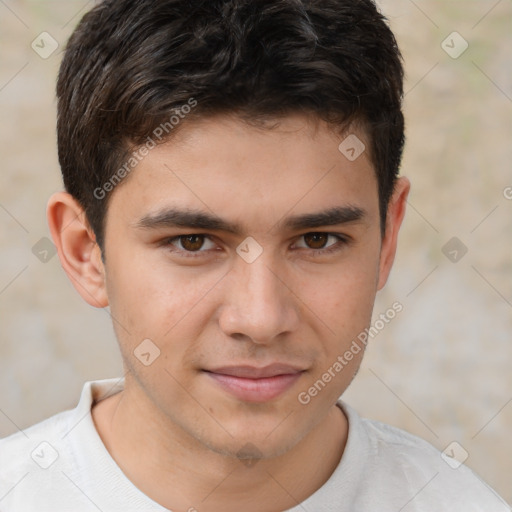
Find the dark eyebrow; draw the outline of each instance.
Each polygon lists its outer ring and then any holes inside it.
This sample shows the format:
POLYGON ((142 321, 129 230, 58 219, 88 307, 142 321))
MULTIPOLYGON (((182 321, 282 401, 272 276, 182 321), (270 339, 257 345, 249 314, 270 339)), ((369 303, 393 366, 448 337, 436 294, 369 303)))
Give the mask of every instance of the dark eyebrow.
POLYGON ((216 215, 200 211, 192 210, 185 210, 170 208, 151 214, 145 216, 134 225, 138 228, 149 229, 153 229, 175 227, 183 227, 206 230, 207 231, 214 230, 223 231, 239 235, 242 231, 241 225, 228 223, 216 215))
POLYGON ((343 207, 334 207, 322 212, 298 215, 287 218, 284 222, 284 226, 291 230, 295 230, 310 229, 325 226, 331 226, 359 221, 365 217, 366 213, 362 208, 351 206, 345 206, 343 207))
MULTIPOLYGON (((170 208, 143 217, 135 224, 135 228, 150 229, 181 227, 199 229, 207 231, 222 231, 238 235, 244 231, 240 224, 228 222, 213 214, 196 210, 185 210, 170 208)), ((324 226, 331 226, 358 221, 363 219, 366 213, 362 208, 351 206, 331 208, 327 210, 315 213, 302 214, 285 219, 283 224, 286 229, 293 230, 299 230, 316 228, 324 226)))

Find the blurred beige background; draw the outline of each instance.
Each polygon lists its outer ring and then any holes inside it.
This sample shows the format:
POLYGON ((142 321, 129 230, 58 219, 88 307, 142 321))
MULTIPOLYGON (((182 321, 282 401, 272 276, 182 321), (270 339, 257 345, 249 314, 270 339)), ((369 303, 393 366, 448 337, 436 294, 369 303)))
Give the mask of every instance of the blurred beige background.
MULTIPOLYGON (((408 140, 402 170, 412 181, 413 187, 394 272, 386 289, 380 294, 375 309, 376 318, 398 300, 404 309, 372 340, 361 371, 344 398, 364 415, 393 424, 423 437, 442 450, 455 440, 470 454, 466 462, 506 499, 512 501, 512 337, 512 2, 508 0, 433 1, 429 0, 385 0, 380 3, 398 38, 406 63, 407 77, 405 107, 408 140)), ((121 366, 108 312, 87 306, 73 289, 51 252, 45 254, 45 237, 49 237, 45 216, 46 200, 61 184, 56 152, 54 86, 62 49, 76 22, 94 2, 61 0, 4 0, 0 2, 0 249, 0 437, 75 405, 84 381, 121 375, 121 366), (30 47, 46 31, 59 43, 59 48, 45 60, 30 47)))

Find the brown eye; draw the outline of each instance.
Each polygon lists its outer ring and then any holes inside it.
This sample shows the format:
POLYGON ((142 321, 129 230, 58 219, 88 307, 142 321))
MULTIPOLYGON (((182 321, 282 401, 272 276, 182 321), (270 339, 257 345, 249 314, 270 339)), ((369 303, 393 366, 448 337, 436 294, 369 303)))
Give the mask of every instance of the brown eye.
POLYGON ((184 257, 203 256, 218 248, 210 236, 203 234, 199 234, 194 234, 179 235, 172 238, 168 238, 162 241, 162 245, 166 247, 170 247, 172 251, 175 255, 184 257))
POLYGON ((179 237, 180 245, 187 251, 196 251, 200 250, 203 246, 205 239, 204 235, 193 234, 191 235, 184 235, 179 237))
POLYGON ((327 243, 330 234, 324 233, 309 233, 304 235, 304 240, 307 246, 312 249, 319 249, 324 248, 327 243))

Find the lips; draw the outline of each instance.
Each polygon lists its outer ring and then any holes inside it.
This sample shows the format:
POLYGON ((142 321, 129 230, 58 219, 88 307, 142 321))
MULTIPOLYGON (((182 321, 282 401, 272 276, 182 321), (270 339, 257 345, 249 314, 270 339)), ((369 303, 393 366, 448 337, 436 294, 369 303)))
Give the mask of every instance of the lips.
POLYGON ((305 370, 285 364, 276 363, 264 367, 238 366, 221 367, 205 371, 205 374, 210 378, 223 390, 239 400, 250 402, 264 402, 272 400, 282 394, 292 386, 302 375, 305 370))
POLYGON ((302 369, 285 364, 275 363, 264 367, 240 366, 230 366, 217 368, 209 371, 216 374, 228 375, 230 376, 251 379, 258 379, 277 376, 280 375, 287 375, 299 373, 302 369))

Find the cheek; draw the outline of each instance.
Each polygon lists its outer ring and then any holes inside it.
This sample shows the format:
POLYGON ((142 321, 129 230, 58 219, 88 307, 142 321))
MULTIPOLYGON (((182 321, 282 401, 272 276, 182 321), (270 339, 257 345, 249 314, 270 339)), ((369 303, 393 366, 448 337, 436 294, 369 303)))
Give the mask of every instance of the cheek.
POLYGON ((187 321, 199 310, 198 305, 204 307, 207 303, 206 298, 218 279, 216 275, 195 275, 188 271, 174 269, 169 264, 153 265, 134 259, 107 270, 107 288, 111 311, 120 341, 131 344, 137 343, 146 338, 154 340, 157 344, 166 345, 177 332, 179 337, 188 335, 182 331, 199 328, 200 321, 193 322, 187 321))
POLYGON ((307 304, 315 314, 313 321, 322 332, 318 339, 323 348, 321 356, 316 361, 309 378, 304 384, 298 399, 300 404, 308 404, 312 411, 316 411, 320 414, 326 404, 333 404, 346 390, 359 368, 365 351, 365 345, 361 342, 359 337, 370 324, 376 290, 376 271, 363 273, 352 271, 346 268, 334 274, 330 279, 323 282, 321 287, 315 289, 312 302, 307 304))
POLYGON ((334 267, 323 273, 302 281, 300 288, 304 301, 332 331, 343 338, 350 335, 356 335, 357 331, 365 328, 370 320, 377 288, 378 268, 378 258, 362 259, 334 267))
POLYGON ((186 272, 167 269, 162 271, 130 264, 111 273, 109 277, 109 294, 114 328, 126 369, 131 373, 148 392, 154 395, 157 402, 169 401, 171 396, 175 400, 186 400, 188 395, 185 390, 192 387, 194 374, 190 371, 194 366, 200 346, 201 333, 204 328, 205 320, 211 316, 212 303, 208 292, 212 290, 218 280, 211 276, 193 279, 186 272), (165 393, 161 396, 160 389, 164 389, 165 393))

